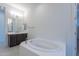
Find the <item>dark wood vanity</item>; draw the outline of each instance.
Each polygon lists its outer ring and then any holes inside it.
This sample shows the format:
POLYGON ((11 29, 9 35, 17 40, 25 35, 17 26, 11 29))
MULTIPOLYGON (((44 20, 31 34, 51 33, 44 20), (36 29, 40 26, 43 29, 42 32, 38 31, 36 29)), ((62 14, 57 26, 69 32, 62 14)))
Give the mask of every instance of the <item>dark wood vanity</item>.
POLYGON ((18 34, 9 33, 8 36, 8 46, 11 47, 19 45, 20 43, 26 40, 27 40, 27 33, 16 33, 18 34))

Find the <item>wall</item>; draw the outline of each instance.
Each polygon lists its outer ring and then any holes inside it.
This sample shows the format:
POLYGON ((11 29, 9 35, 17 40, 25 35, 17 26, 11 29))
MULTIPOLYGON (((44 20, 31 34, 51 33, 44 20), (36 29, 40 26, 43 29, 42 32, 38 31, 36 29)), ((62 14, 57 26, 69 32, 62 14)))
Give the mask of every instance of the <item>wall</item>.
POLYGON ((69 4, 40 4, 36 9, 31 11, 32 12, 29 18, 30 18, 32 19, 28 19, 27 22, 27 23, 30 28, 29 29, 31 34, 29 35, 31 39, 32 38, 38 37, 48 39, 53 41, 56 40, 62 42, 60 41, 65 42, 66 38, 66 33, 65 35, 66 31, 66 24, 68 23, 64 22, 68 19, 69 19, 69 17, 71 9, 70 10, 71 6, 70 8, 69 4))
POLYGON ((0 5, 0 47, 4 47, 6 44, 6 35, 5 30, 6 32, 5 28, 6 30, 5 23, 6 25, 5 20, 5 9, 3 7, 2 9, 0 5))

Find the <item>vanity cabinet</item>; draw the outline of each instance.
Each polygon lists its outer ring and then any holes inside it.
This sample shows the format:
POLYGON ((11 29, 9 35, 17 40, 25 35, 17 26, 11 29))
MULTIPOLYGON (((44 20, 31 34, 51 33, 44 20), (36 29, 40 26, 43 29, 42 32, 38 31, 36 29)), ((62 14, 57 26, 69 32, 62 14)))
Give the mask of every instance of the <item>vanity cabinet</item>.
POLYGON ((8 46, 11 47, 19 45, 20 43, 26 40, 27 40, 27 33, 23 33, 21 34, 8 34, 8 46))

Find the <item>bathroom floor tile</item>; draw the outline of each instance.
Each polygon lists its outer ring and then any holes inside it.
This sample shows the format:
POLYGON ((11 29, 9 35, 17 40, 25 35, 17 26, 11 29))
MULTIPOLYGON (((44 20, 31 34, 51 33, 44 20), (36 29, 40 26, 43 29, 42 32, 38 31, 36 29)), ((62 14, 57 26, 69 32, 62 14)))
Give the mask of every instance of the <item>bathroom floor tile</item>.
POLYGON ((0 56, 19 56, 19 46, 14 46, 16 47, 8 48, 0 48, 0 56))

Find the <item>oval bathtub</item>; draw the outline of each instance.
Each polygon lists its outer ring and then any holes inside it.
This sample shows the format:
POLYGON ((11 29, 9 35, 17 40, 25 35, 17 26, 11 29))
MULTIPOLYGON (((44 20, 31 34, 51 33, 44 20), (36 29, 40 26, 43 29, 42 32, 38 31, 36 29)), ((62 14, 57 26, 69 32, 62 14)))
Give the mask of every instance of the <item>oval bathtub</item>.
POLYGON ((61 56, 65 55, 65 49, 64 45, 58 42, 55 42, 54 40, 54 42, 47 40, 39 38, 35 38, 37 39, 31 39, 26 42, 23 42, 19 45, 25 47, 27 49, 28 49, 33 52, 37 54, 37 55, 44 56, 58 56, 63 55, 61 56))

